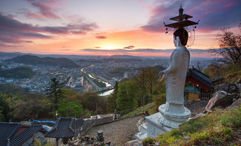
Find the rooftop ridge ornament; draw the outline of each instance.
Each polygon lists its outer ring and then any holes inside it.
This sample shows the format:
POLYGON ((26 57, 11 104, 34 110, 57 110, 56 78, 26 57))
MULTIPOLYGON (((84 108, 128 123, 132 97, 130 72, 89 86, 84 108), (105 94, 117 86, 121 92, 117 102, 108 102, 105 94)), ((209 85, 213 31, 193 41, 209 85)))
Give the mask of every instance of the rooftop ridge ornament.
POLYGON ((167 24, 166 25, 164 21, 164 24, 166 28, 167 31, 168 29, 168 27, 176 29, 178 29, 194 25, 198 25, 199 21, 195 22, 190 20, 187 20, 193 18, 193 16, 186 14, 182 13, 184 12, 184 8, 183 10, 182 5, 179 10, 179 15, 171 18, 169 19, 173 21, 178 21, 173 23, 167 24))

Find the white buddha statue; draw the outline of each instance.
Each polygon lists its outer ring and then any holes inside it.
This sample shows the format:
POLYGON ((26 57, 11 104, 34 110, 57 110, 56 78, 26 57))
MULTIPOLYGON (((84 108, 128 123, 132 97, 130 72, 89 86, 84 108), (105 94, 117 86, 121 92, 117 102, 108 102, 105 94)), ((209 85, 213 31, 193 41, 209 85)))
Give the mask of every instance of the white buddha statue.
POLYGON ((169 115, 177 115, 182 114, 184 113, 186 108, 184 108, 184 88, 185 84, 186 76, 188 70, 190 58, 190 54, 186 47, 185 46, 187 43, 188 37, 188 33, 185 29, 181 28, 174 32, 174 43, 176 47, 176 48, 172 53, 170 58, 170 62, 168 68, 160 72, 161 76, 161 80, 165 79, 166 89, 166 104, 159 107, 159 111, 163 114, 168 116, 169 115))
POLYGON ((170 62, 168 68, 160 72, 161 76, 161 80, 165 78, 166 88, 166 103, 159 106, 159 112, 145 117, 145 122, 139 126, 140 132, 136 134, 137 139, 142 139, 148 137, 155 137, 162 133, 170 131, 174 128, 177 128, 190 117, 191 113, 184 105, 184 90, 186 75, 188 69, 190 57, 190 53, 185 46, 187 43, 188 38, 188 34, 186 30, 181 28, 174 32, 174 42, 176 49, 172 53, 170 58, 170 62))

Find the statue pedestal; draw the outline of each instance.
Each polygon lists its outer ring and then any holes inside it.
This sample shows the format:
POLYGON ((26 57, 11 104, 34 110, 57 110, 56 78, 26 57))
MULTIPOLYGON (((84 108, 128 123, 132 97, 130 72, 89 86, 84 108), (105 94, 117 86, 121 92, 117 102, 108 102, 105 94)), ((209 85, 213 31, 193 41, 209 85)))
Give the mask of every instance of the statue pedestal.
POLYGON ((139 129, 140 133, 139 131, 135 136, 136 138, 141 140, 148 137, 156 137, 160 134, 170 131, 175 128, 179 128, 177 127, 184 122, 190 117, 191 113, 183 104, 171 104, 167 103, 160 106, 159 107, 159 112, 146 117, 145 118, 144 122, 140 125, 139 129))

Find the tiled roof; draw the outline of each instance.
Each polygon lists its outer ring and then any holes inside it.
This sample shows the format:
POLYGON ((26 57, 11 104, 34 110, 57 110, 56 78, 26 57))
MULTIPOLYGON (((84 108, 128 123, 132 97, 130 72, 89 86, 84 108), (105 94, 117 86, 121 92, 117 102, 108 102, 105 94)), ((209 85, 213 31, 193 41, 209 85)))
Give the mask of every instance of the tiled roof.
POLYGON ((74 129, 80 129, 82 126, 84 121, 82 120, 84 119, 77 119, 75 122, 74 118, 68 118, 70 117, 63 118, 65 117, 62 117, 58 119, 55 126, 46 136, 47 137, 58 138, 62 138, 73 137, 74 135, 74 129), (75 126, 76 123, 76 128, 75 126))
POLYGON ((205 85, 210 88, 213 88, 214 86, 211 79, 206 75, 204 74, 200 71, 194 68, 193 68, 189 69, 189 70, 187 74, 187 77, 191 77, 197 80, 205 85))
POLYGON ((21 123, 0 122, 0 146, 6 146, 8 143, 11 146, 19 146, 21 145, 34 135, 34 134, 42 129, 42 126, 40 125, 33 125, 25 127, 20 124, 21 123))
POLYGON ((42 129, 42 126, 40 125, 33 125, 31 126, 27 128, 26 128, 19 133, 12 137, 10 142, 10 146, 14 146, 21 145, 27 140, 30 138, 36 133, 42 129))
POLYGON ((0 146, 6 146, 8 142, 8 138, 10 141, 10 137, 14 135, 17 130, 21 127, 18 123, 14 123, 0 122, 0 146))
POLYGON ((83 119, 79 118, 80 119, 75 119, 77 120, 72 122, 72 127, 71 125, 72 129, 81 129, 83 125, 84 121, 83 119))

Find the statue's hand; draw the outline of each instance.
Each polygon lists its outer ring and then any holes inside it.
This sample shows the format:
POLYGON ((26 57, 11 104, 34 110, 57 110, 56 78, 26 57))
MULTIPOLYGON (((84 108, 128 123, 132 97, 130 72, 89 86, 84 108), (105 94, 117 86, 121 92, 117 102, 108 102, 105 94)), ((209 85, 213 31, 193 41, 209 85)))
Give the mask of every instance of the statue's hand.
POLYGON ((158 82, 159 80, 160 82, 164 79, 165 75, 163 71, 160 71, 159 74, 158 82))

